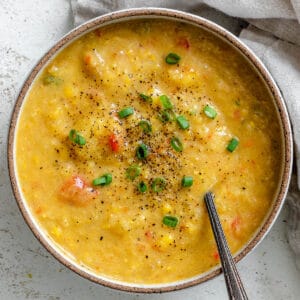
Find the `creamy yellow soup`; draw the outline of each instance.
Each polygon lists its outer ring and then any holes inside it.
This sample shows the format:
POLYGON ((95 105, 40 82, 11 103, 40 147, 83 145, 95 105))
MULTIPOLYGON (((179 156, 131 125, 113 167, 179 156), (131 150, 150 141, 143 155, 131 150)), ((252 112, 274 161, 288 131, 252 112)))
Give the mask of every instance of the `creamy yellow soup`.
POLYGON ((18 125, 16 156, 18 178, 27 203, 44 231, 78 263, 103 276, 127 282, 142 283, 164 283, 189 278, 207 271, 220 262, 203 199, 205 192, 212 191, 215 195, 215 202, 232 252, 236 253, 249 241, 268 213, 275 195, 280 174, 281 136, 275 109, 266 87, 245 59, 227 44, 206 31, 189 25, 167 21, 145 20, 111 25, 86 34, 70 44, 49 63, 34 83, 23 106, 18 125))

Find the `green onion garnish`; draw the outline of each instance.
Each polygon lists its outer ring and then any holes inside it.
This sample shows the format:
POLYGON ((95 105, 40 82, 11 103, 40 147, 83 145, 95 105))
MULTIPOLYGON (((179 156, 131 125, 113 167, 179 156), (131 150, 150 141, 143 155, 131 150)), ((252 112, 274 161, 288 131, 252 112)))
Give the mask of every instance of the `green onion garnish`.
POLYGON ((140 167, 136 165, 133 165, 129 166, 126 170, 126 177, 129 179, 133 180, 140 175, 141 171, 140 167))
POLYGON ((227 146, 227 147, 226 149, 231 152, 233 152, 235 150, 239 143, 239 140, 236 138, 232 138, 227 146))
POLYGON ((240 106, 240 99, 238 98, 235 102, 236 105, 239 106, 240 106))
POLYGON ((171 141, 170 142, 173 149, 178 152, 182 152, 183 148, 183 146, 179 138, 175 137, 172 137, 171 141))
POLYGON ((170 53, 166 56, 165 61, 167 63, 173 65, 173 64, 177 64, 179 62, 180 58, 180 56, 175 53, 170 53))
POLYGON ((139 145, 136 150, 136 154, 137 158, 141 160, 146 159, 149 154, 148 146, 145 144, 143 143, 139 145))
POLYGON ((206 116, 212 119, 214 119, 217 115, 217 114, 216 110, 212 107, 208 105, 206 105, 203 110, 206 116))
POLYGON ((46 85, 54 84, 57 85, 61 84, 63 81, 62 79, 52 75, 46 75, 43 79, 43 83, 46 85))
POLYGON ((160 192, 165 189, 167 183, 165 179, 161 177, 156 177, 158 178, 153 179, 153 181, 151 185, 151 187, 153 191, 158 193, 159 192, 160 192))
POLYGON ((70 130, 69 135, 69 139, 73 142, 81 146, 85 145, 86 143, 86 142, 85 138, 78 133, 75 129, 71 129, 73 130, 70 130))
POLYGON ((183 176, 181 183, 182 187, 191 187, 193 184, 193 177, 191 176, 183 176))
POLYGON ((147 186, 145 182, 143 181, 139 182, 139 183, 137 187, 139 191, 139 192, 144 193, 147 191, 147 186))
POLYGON ((184 130, 189 128, 189 125, 190 127, 188 120, 183 116, 181 115, 176 118, 177 122, 182 130, 183 128, 184 130))
POLYGON ((173 107, 173 105, 170 100, 166 95, 161 95, 159 98, 161 102, 163 107, 165 108, 163 109, 172 109, 173 107))
POLYGON ((109 185, 112 181, 112 174, 108 173, 100 177, 93 180, 93 185, 96 186, 104 186, 109 185))
POLYGON ((142 128, 145 133, 148 133, 152 132, 152 127, 151 123, 147 120, 143 120, 138 123, 141 128, 142 128))
POLYGON ((134 109, 132 107, 128 107, 126 108, 125 108, 120 111, 119 112, 118 114, 120 118, 125 118, 133 114, 134 113, 134 109))
POLYGON ((168 109, 166 109, 158 113, 158 117, 163 123, 171 121, 174 121, 176 119, 176 115, 175 114, 172 110, 168 109))
POLYGON ((167 226, 175 228, 178 223, 178 218, 174 216, 164 216, 163 219, 163 224, 167 226))
POLYGON ((150 102, 151 104, 152 100, 151 96, 150 96, 140 93, 139 96, 142 100, 146 102, 150 102))

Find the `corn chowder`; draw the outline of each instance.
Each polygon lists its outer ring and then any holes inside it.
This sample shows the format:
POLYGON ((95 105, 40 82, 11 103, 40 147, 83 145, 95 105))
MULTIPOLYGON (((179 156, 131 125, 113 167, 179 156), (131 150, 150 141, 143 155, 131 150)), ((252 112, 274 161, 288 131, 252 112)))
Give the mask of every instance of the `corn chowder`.
POLYGON ((112 25, 98 29, 79 38, 58 54, 47 66, 33 85, 24 103, 18 125, 16 156, 18 177, 24 197, 39 223, 49 236, 78 263, 103 276, 123 281, 139 283, 159 283, 176 281, 203 273, 219 263, 219 257, 202 196, 208 191, 213 191, 216 196, 215 201, 231 250, 235 253, 246 244, 265 218, 272 203, 280 177, 281 137, 276 113, 267 89, 245 59, 227 44, 209 33, 193 26, 169 21, 145 20, 112 25))

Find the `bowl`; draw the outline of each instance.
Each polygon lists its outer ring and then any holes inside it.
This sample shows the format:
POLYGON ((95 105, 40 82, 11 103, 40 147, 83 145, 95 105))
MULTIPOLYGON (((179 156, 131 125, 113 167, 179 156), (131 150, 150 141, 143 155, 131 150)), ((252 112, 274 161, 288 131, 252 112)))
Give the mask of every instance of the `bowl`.
POLYGON ((164 19, 187 23, 201 28, 213 34, 226 42, 243 56, 250 63, 269 91, 277 111, 278 119, 280 123, 283 146, 283 153, 281 158, 282 170, 280 183, 277 188, 277 195, 269 212, 263 223, 251 239, 237 254, 234 259, 237 262, 247 255, 264 237, 269 230, 276 219, 282 206, 287 193, 292 167, 292 138, 290 122, 284 101, 276 84, 265 67, 256 55, 244 44, 240 40, 225 29, 214 23, 203 18, 183 12, 173 10, 156 8, 142 8, 140 9, 132 9, 115 12, 93 19, 81 25, 68 33, 60 40, 44 55, 33 69, 26 80, 20 92, 16 102, 12 116, 9 133, 8 148, 8 161, 10 178, 14 194, 22 214, 25 220, 36 237, 49 252, 64 265, 83 277, 105 286, 112 288, 130 292, 142 292, 147 293, 173 291, 193 286, 203 282, 216 276, 222 271, 220 266, 215 267, 203 274, 190 278, 176 282, 160 284, 140 284, 123 282, 106 278, 95 274, 89 270, 73 260, 47 236, 39 226, 22 195, 17 176, 15 159, 16 137, 16 130, 20 113, 22 109, 23 102, 33 83, 45 65, 58 53, 74 40, 88 32, 106 25, 131 20, 143 19, 147 18, 154 19, 164 19))

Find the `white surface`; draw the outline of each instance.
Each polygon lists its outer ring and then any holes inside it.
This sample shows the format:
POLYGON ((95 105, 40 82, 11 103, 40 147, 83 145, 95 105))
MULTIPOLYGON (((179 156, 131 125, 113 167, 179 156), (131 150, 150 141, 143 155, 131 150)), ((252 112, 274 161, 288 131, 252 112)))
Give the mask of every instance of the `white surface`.
MULTIPOLYGON (((8 177, 6 158, 6 143, 9 121, 17 93, 29 70, 49 47, 72 27, 68 0, 0 0, 0 138, 0 299, 94 299, 112 299, 116 300, 143 299, 228 299, 223 278, 219 277, 199 286, 178 292, 156 295, 132 295, 102 287, 88 281, 78 276, 64 267, 42 248, 24 222, 13 197, 8 177)), ((287 243, 285 231, 286 208, 284 208, 274 227, 263 242, 246 258, 237 265, 240 272, 250 299, 299 299, 300 291, 300 272, 295 268, 293 255, 287 243)))

